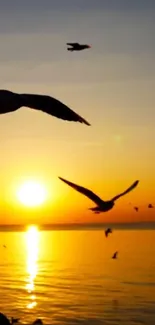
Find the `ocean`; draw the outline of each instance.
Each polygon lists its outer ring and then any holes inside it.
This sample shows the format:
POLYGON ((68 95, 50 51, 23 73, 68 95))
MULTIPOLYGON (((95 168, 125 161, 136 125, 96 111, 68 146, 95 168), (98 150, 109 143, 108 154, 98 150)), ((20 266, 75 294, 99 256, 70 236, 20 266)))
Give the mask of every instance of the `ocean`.
POLYGON ((19 317, 22 324, 29 324, 37 318, 41 318, 45 324, 74 324, 91 324, 131 325, 145 324, 150 325, 155 324, 155 230, 115 230, 107 239, 104 234, 104 230, 40 231, 37 227, 31 226, 24 232, 0 232, 0 312, 4 313, 9 317, 19 317), (114 251, 118 251, 118 259, 111 259, 114 251))

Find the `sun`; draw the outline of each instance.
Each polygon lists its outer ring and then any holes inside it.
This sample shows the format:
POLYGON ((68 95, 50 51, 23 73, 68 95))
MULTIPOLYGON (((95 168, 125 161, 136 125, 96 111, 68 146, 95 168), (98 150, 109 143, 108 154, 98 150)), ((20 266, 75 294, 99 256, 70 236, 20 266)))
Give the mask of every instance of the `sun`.
POLYGON ((43 204, 46 199, 47 195, 45 187, 41 184, 36 181, 26 181, 20 186, 17 192, 17 196, 19 201, 24 205, 28 207, 34 207, 43 204))

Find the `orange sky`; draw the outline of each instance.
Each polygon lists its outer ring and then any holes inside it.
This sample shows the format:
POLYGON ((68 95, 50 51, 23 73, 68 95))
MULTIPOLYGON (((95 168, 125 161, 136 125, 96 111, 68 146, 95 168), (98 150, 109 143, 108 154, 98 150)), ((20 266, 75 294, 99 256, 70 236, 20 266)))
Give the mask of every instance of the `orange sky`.
POLYGON ((154 203, 155 178, 154 174, 155 158, 154 144, 155 134, 154 122, 155 118, 154 108, 155 104, 155 97, 154 92, 155 80, 154 57, 155 53, 154 32, 154 8, 135 7, 132 0, 130 8, 122 7, 115 8, 104 1, 108 6, 99 8, 97 0, 96 7, 90 2, 82 12, 81 1, 78 9, 73 7, 62 7, 52 8, 52 4, 45 2, 45 8, 38 7, 34 12, 28 0, 24 8, 18 7, 19 13, 8 8, 3 8, 0 14, 1 22, 0 40, 3 45, 0 61, 1 79, 1 88, 19 92, 27 92, 48 94, 61 100, 67 104, 91 123, 91 127, 62 121, 42 113, 23 108, 15 113, 0 116, 0 147, 1 151, 0 168, 0 181, 1 185, 0 206, 1 210, 0 223, 54 222, 95 221, 113 221, 154 220, 154 211, 145 209, 148 203, 154 203), (116 202, 116 207, 112 210, 99 216, 93 214, 87 210, 93 203, 61 182, 56 176, 61 176, 71 181, 92 189, 104 199, 108 199, 126 188, 136 179, 140 180, 139 186, 127 196, 116 202), (35 179, 44 184, 48 191, 48 198, 45 205, 36 209, 26 209, 20 205, 16 198, 15 189, 27 179, 35 179), (93 45, 91 49, 78 53, 70 53, 66 51, 65 43, 69 41, 86 42, 93 45), (141 206, 140 213, 136 213, 129 204, 130 200, 133 204, 141 206), (27 14, 29 18, 29 24, 24 24, 27 14))

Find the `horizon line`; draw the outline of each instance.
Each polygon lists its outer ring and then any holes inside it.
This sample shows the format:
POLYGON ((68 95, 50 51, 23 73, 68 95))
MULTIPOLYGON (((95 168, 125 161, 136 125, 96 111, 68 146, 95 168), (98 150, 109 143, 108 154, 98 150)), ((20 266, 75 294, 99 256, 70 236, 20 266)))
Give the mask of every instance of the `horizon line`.
POLYGON ((34 226, 38 227, 40 231, 61 230, 87 230, 85 229, 97 230, 109 227, 121 230, 126 229, 130 230, 131 229, 155 229, 155 221, 141 221, 139 222, 131 222, 121 223, 123 222, 117 223, 112 222, 108 223, 107 222, 97 223, 63 223, 39 224, 35 223, 23 224, 0 224, 0 231, 25 231, 27 227, 34 226))

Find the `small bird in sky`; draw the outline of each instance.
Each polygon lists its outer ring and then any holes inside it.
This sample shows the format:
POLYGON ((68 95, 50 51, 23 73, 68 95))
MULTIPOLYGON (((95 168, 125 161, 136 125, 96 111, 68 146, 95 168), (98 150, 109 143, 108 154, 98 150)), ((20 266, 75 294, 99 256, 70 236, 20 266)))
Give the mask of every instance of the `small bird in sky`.
POLYGON ((18 318, 11 317, 11 324, 13 324, 18 323, 20 319, 18 318))
POLYGON ((138 185, 139 181, 137 180, 126 190, 120 194, 119 194, 108 201, 104 201, 98 196, 90 190, 78 185, 67 180, 61 177, 58 178, 77 191, 86 196, 91 200, 97 204, 97 206, 92 208, 90 208, 88 209, 97 213, 105 212, 112 209, 115 203, 115 201, 132 190, 138 185))
POLYGON ((117 259, 118 253, 118 251, 117 251, 113 254, 112 259, 117 259))
POLYGON ((82 117, 76 113, 67 106, 58 100, 52 97, 46 95, 30 94, 20 94, 16 93, 6 90, 0 90, 0 114, 3 114, 15 111, 20 108, 23 107, 27 107, 41 111, 42 111, 48 114, 56 117, 60 119, 68 121, 72 121, 86 124, 86 125, 90 126, 90 124, 82 117))
POLYGON ((31 324, 34 325, 43 325, 43 323, 41 319, 37 319, 31 324))
POLYGON ((151 204, 148 204, 148 208, 153 208, 155 207, 151 204))
POLYGON ((105 231, 105 235, 107 238, 109 234, 112 233, 112 229, 111 228, 107 228, 105 231))
POLYGON ((72 43, 68 43, 66 44, 72 47, 68 48, 67 49, 67 50, 72 52, 73 51, 80 51, 86 49, 91 48, 91 46, 86 44, 72 43))
POLYGON ((139 207, 135 206, 134 209, 137 213, 139 211, 139 207))

